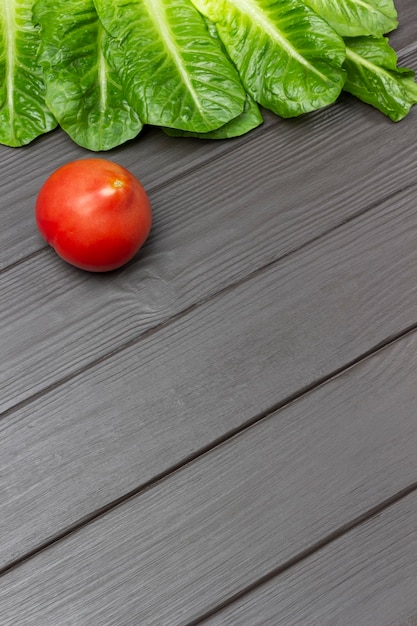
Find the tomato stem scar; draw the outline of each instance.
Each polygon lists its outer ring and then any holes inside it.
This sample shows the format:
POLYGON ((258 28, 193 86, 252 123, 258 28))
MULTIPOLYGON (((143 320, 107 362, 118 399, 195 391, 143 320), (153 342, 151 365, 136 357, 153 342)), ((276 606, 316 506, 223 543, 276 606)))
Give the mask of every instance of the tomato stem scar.
POLYGON ((119 179, 115 179, 113 182, 113 187, 118 188, 123 187, 123 181, 122 181, 119 179))

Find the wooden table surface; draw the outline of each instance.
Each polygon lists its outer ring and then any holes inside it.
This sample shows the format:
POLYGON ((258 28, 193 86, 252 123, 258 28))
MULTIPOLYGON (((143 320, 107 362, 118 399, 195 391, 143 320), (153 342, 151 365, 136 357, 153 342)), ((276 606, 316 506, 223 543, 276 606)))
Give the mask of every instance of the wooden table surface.
MULTIPOLYGON (((297 119, 282 120, 267 112, 264 125, 242 138, 215 142, 167 137, 159 129, 147 129, 134 141, 103 155, 130 168, 147 188, 154 210, 153 234, 135 260, 123 269, 104 275, 89 274, 66 265, 43 243, 36 229, 33 212, 37 190, 53 169, 72 159, 90 156, 58 129, 21 150, 1 147, 0 250, 1 335, 0 422, 0 626, 188 626, 192 624, 254 626, 409 626, 417 624, 417 106, 398 124, 345 93, 335 105, 297 119)), ((417 13, 414 0, 397 0, 400 26, 390 39, 402 64, 417 70, 417 13)))

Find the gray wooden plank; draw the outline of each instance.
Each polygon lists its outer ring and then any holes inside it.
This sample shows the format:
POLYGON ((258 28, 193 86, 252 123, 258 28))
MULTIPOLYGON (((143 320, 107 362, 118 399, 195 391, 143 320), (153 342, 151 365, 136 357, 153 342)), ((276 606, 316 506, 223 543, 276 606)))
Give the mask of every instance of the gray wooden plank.
POLYGON ((0 274, 2 305, 0 312, 0 340, 2 361, 8 365, 0 371, 0 412, 5 410, 84 367, 135 338, 141 333, 267 264, 276 260, 356 215, 417 179, 417 164, 412 136, 417 129, 417 111, 397 126, 369 107, 346 108, 342 104, 330 111, 285 125, 278 124, 265 133, 253 135, 247 142, 187 176, 150 194, 156 214, 153 233, 137 262, 110 276, 90 276, 65 265, 49 250, 0 274))
POLYGON ((389 39, 391 44, 397 52, 401 52, 402 49, 407 48, 416 44, 416 31, 415 22, 416 16, 415 3, 411 0, 395 0, 395 5, 397 10, 399 23, 398 29, 388 34, 389 39))
MULTIPOLYGON (((124 626, 128 624, 169 625, 186 624, 269 572, 392 496, 415 481, 417 434, 415 426, 417 347, 417 332, 409 334, 272 415, 145 491, 9 572, 0 581, 1 626, 30 625, 124 626)), ((406 518, 393 516, 392 540, 406 518)), ((113 474, 120 481, 120 471, 113 465, 113 474)), ((174 420, 172 432, 181 426, 174 420)), ((415 525, 414 508, 411 523, 415 525)), ((382 555, 385 546, 379 543, 382 555)), ((231 387, 230 395, 238 393, 231 387)))
POLYGON ((415 492, 312 555, 251 593, 244 596, 224 610, 202 622, 207 626, 247 626, 353 626, 412 626, 417 624, 417 495, 415 492))
POLYGON ((412 187, 294 254, 196 308, 97 365, 4 416, 0 423, 0 444, 2 500, 0 562, 4 565, 106 504, 137 487, 285 399, 338 369, 417 322, 416 187, 412 187))

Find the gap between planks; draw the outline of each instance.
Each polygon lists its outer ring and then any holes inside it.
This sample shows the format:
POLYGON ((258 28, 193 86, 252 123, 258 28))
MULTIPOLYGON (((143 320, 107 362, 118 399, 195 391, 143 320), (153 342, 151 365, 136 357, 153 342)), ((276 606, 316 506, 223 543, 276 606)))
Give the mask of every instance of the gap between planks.
POLYGON ((370 521, 384 511, 394 506, 409 496, 417 491, 417 481, 362 514, 351 520, 339 528, 330 533, 322 539, 296 555, 276 568, 271 570, 254 582, 228 598, 203 614, 188 622, 183 626, 197 626, 204 623, 208 620, 234 604, 249 594, 259 589, 264 585, 272 581, 280 575, 290 570, 304 561, 308 559, 315 553, 329 546, 345 535, 366 522, 370 521))
MULTIPOLYGON (((261 413, 206 445, 202 447, 144 483, 103 506, 38 546, 0 568, 0 578, 52 546, 86 527, 128 501, 150 490, 204 456, 208 454, 277 412, 285 408, 323 386, 335 378, 347 372, 362 362, 372 357, 392 345, 417 331, 417 323, 398 334, 382 342, 353 360, 319 379, 302 389, 269 407, 261 413)), ((185 626, 193 626, 198 624, 233 603, 247 593, 258 587, 340 537, 347 532, 404 498, 417 489, 417 482, 408 486, 356 517, 278 567, 264 575, 254 583, 245 588, 202 616, 185 626)))
MULTIPOLYGON (((41 596, 48 593, 48 586, 44 583, 49 579, 55 581, 55 573, 51 574, 50 568, 55 566, 59 573, 57 586, 64 584, 74 577, 71 575, 71 571, 68 574, 67 567, 68 563, 63 558, 63 552, 67 551, 69 560, 75 558, 75 564, 77 563, 77 559, 84 558, 84 565, 88 560, 88 555, 85 555, 86 544, 88 546, 91 539, 91 529, 87 531, 82 538, 72 538, 72 543, 60 550, 58 549, 57 559, 51 561, 48 565, 48 557, 44 557, 38 564, 30 564, 28 568, 23 572, 21 580, 19 582, 19 573, 12 579, 8 586, 10 591, 5 593, 5 598, 9 597, 9 608, 14 614, 16 617, 16 611, 20 610, 19 608, 15 608, 16 604, 13 600, 13 593, 20 588, 22 592, 29 590, 28 585, 37 585, 41 592, 41 596), (73 557, 73 551, 76 556, 73 557), (39 574, 39 582, 37 579, 39 574)), ((361 503, 364 504, 368 499, 364 500, 364 494, 360 496, 358 501, 355 497, 354 499, 356 503, 354 507, 357 511, 355 516, 354 510, 351 511, 352 515, 347 517, 351 521, 346 522, 346 517, 337 514, 334 521, 339 520, 339 523, 332 526, 330 523, 327 523, 327 533, 319 534, 316 532, 312 534, 315 535, 315 539, 306 545, 304 551, 302 551, 301 546, 297 552, 300 556, 306 553, 311 545, 318 546, 322 544, 324 536, 324 541, 334 538, 334 533, 338 531, 340 536, 346 535, 346 529, 352 527, 352 521, 358 523, 364 517, 368 518, 370 513, 374 517, 379 511, 382 502, 385 507, 390 503, 404 499, 406 495, 409 495, 415 491, 417 486, 414 482, 411 484, 412 481, 406 481, 410 484, 406 489, 402 488, 401 483, 397 481, 392 482, 390 477, 391 473, 388 466, 385 465, 385 461, 381 466, 381 459, 379 459, 379 469, 384 469, 384 474, 386 478, 389 478, 388 483, 391 487, 388 491, 386 487, 382 489, 379 500, 374 499, 374 505, 369 504, 369 506, 360 506, 358 511, 357 505, 361 503), (340 529, 345 529, 344 533, 340 534, 340 529), (338 529, 335 532, 334 528, 338 529)), ((377 360, 379 363, 379 367, 382 367, 383 381, 380 381, 378 385, 380 390, 385 389, 386 383, 389 382, 388 388, 385 393, 389 395, 383 397, 381 407, 384 407, 384 399, 390 398, 390 394, 395 390, 399 381, 405 385, 405 389, 409 388, 410 383, 413 381, 413 377, 415 354, 415 344, 417 336, 414 334, 407 343, 407 340, 401 345, 396 345, 389 351, 392 357, 395 354, 400 357, 400 364, 404 356, 405 358, 404 364, 408 364, 408 374, 403 378, 395 364, 396 360, 395 358, 393 362, 390 358, 386 359, 386 355, 381 354, 377 360), (409 357, 411 360, 411 364, 407 360, 404 351, 407 352, 407 345, 410 352, 409 357), (388 369, 384 366, 387 361, 389 365, 388 369), (393 376, 394 373, 398 374, 399 378, 395 375, 393 376)), ((192 471, 193 468, 189 468, 186 474, 189 476, 178 477, 178 486, 181 486, 181 492, 184 497, 184 501, 182 501, 180 497, 179 507, 186 505, 189 500, 188 496, 185 495, 189 493, 189 490, 185 488, 191 476, 196 476, 195 477, 196 484, 199 484, 200 477, 205 476, 207 471, 210 467, 213 471, 213 476, 214 482, 208 491, 204 492, 197 496, 197 501, 208 497, 213 507, 212 512, 213 515, 223 509, 224 502, 218 502, 217 497, 213 497, 217 493, 218 483, 218 479, 225 475, 222 471, 218 472, 217 467, 217 463, 220 456, 218 452, 217 457, 217 461, 212 461, 212 464, 207 464, 209 457, 200 465, 197 472, 198 476, 195 475, 195 471, 192 471)), ((127 517, 125 510, 124 517, 122 512, 117 513, 116 517, 116 521, 123 522, 122 526, 131 528, 129 520, 136 519, 138 515, 138 530, 141 526, 139 511, 135 509, 135 506, 148 508, 153 497, 154 504, 161 500, 150 494, 148 494, 148 502, 142 503, 143 502, 134 503, 129 507, 127 517)), ((353 504, 349 495, 358 491, 352 488, 359 488, 360 483, 363 487, 371 477, 372 473, 367 477, 362 477, 362 470, 367 469, 366 463, 363 467, 360 464, 354 473, 356 476, 351 483, 350 488, 344 491, 345 505, 348 505, 349 511, 350 511, 353 504), (360 479, 358 483, 356 479, 360 479)), ((230 485, 235 483, 235 474, 239 474, 246 461, 242 460, 242 464, 238 463, 238 467, 235 466, 239 457, 243 459, 242 453, 246 450, 246 446, 241 439, 239 444, 239 441, 234 442, 234 451, 235 457, 234 459, 229 457, 229 459, 223 469, 229 464, 232 471, 233 476, 231 476, 229 481, 230 485)), ((353 380, 362 381, 359 392, 360 394, 367 393, 369 380, 367 374, 368 374, 374 371, 375 363, 369 362, 361 365, 358 372, 352 372, 353 376, 353 380)), ((330 400, 327 409, 331 411, 327 413, 329 417, 333 413, 334 409, 339 406, 342 406, 346 400, 345 392, 349 389, 349 381, 345 379, 343 386, 345 391, 343 392, 341 396, 337 393, 335 395, 335 389, 339 389, 340 385, 331 385, 332 389, 330 395, 326 395, 330 400)), ((247 541, 252 534, 251 528, 253 520, 248 522, 243 514, 247 506, 250 504, 251 499, 250 497, 247 501, 245 497, 246 506, 245 504, 242 510, 241 506, 237 509, 232 507, 233 518, 236 513, 237 517, 234 521, 237 522, 240 518, 243 526, 238 525, 239 530, 242 532, 247 541), (241 511, 238 514, 237 511, 241 511)), ((384 434, 378 444, 379 445, 386 443, 390 441, 395 430, 393 430, 393 424, 390 416, 390 412, 393 406, 395 406, 396 398, 392 399, 393 404, 390 403, 388 408, 384 413, 386 419, 385 424, 386 428, 384 434)), ((274 420, 270 420, 269 426, 264 424, 264 430, 263 435, 258 433, 252 441, 258 441, 258 451, 262 456, 264 447, 262 443, 264 437, 269 431, 269 427, 274 430, 279 427, 276 421, 274 425, 274 420)), ((234 524, 227 529, 226 527, 225 535, 222 540, 234 538, 232 542, 234 546, 230 555, 232 558, 233 566, 235 573, 239 563, 234 560, 234 555, 236 555, 236 551, 239 546, 239 539, 235 539, 235 536, 231 535, 231 528, 234 528, 234 524)), ((295 404, 292 408, 293 410, 293 414, 287 415, 287 420, 291 421, 297 416, 303 415, 307 405, 314 406, 314 400, 312 404, 309 398, 306 403, 304 400, 298 407, 295 404)), ((409 404, 402 416, 406 419, 405 423, 407 430, 410 429, 410 434, 412 433, 414 438, 415 434, 413 428, 413 416, 412 405, 409 404)), ((277 549, 276 557, 283 552, 281 563, 287 565, 292 562, 292 553, 287 549, 282 550, 279 546, 279 544, 276 544, 276 551, 277 549)), ((171 522, 169 520, 170 516, 168 516, 168 521, 163 521, 159 515, 160 511, 160 506, 158 505, 154 513, 161 522, 158 527, 162 525, 161 531, 167 530, 169 538, 172 534, 172 529, 170 527, 171 522)), ((62 602, 60 607, 53 603, 53 607, 48 607, 48 603, 38 605, 37 608, 48 613, 49 617, 51 617, 50 609, 54 611, 55 621, 50 623, 62 623, 56 621, 55 609, 59 611, 62 609, 62 602)), ((280 466, 285 466, 288 460, 293 467, 288 470, 292 472, 296 464, 294 466, 291 460, 293 456, 294 449, 290 454, 289 458, 285 459, 277 460, 277 465, 272 468, 274 472, 278 470, 280 466)), ((374 437, 373 433, 376 423, 372 418, 369 424, 367 424, 366 429, 370 437, 369 442, 371 445, 371 449, 373 449, 374 443, 374 437)), ((258 575, 251 582, 250 575, 246 583, 242 578, 242 583, 239 589, 249 589, 249 583, 265 579, 262 571, 258 571, 258 575)), ((130 594, 136 598, 136 584, 134 583, 132 578, 127 578, 125 571, 121 572, 119 571, 124 579, 129 581, 130 594)), ((96 608, 91 608, 95 614, 97 607, 97 592, 99 595, 103 592, 96 586, 89 589, 88 593, 92 593, 95 599, 93 603, 96 608)), ((333 457, 334 452, 342 451, 344 444, 344 436, 342 433, 338 439, 338 442, 333 452, 330 452, 330 458, 333 457)), ((22 604, 22 611, 28 613, 30 610, 30 602, 37 602, 38 600, 38 595, 32 591, 30 601, 26 606, 23 606, 25 603, 22 604)), ((336 508, 331 498, 330 501, 327 495, 321 503, 322 504, 328 503, 330 510, 335 511, 341 506, 345 508, 341 501, 336 508)), ((181 522, 186 528, 193 524, 187 520, 188 516, 186 511, 190 512, 189 507, 185 506, 185 510, 181 512, 181 517, 183 517, 183 522, 181 522)), ((278 511, 280 506, 285 502, 285 498, 283 499, 283 493, 280 492, 278 499, 274 499, 274 510, 278 511)), ((269 460, 265 460, 264 465, 264 469, 269 467, 269 461, 275 457, 279 459, 280 455, 275 455, 275 449, 274 447, 269 446, 269 454, 273 455, 269 460)), ((244 479, 241 484, 237 486, 237 490, 243 496, 246 492, 248 485, 244 479)), ((365 446, 361 448, 360 458, 362 462, 366 460, 368 450, 369 452, 368 444, 365 444, 365 446)), ((411 440, 410 443, 407 447, 407 451, 403 460, 406 461, 407 457, 410 461, 412 457, 413 444, 411 440)), ((228 490, 226 486, 223 496, 223 500, 233 496, 235 487, 233 487, 232 491, 228 490)), ((124 548, 130 555, 130 550, 129 546, 133 536, 125 537, 125 543, 124 548)), ((377 475, 374 475, 371 482, 377 481, 375 485, 380 484, 381 478, 384 483, 384 476, 380 476, 378 471, 377 475)), ((211 535, 213 543, 217 550, 221 548, 223 544, 222 542, 219 543, 215 537, 213 540, 215 534, 211 535)), ((200 615, 207 615, 210 608, 210 604, 206 605, 206 607, 201 607, 200 615)), ((136 558, 138 558, 138 554, 144 547, 139 541, 135 548, 136 558)), ((210 576, 214 583, 213 577, 215 576, 215 571, 213 568, 209 568, 205 574, 210 576)), ((153 583, 155 586, 155 568, 159 571, 158 562, 158 558, 152 566, 154 570, 153 583)), ((344 460, 341 469, 346 468, 346 462, 352 461, 351 454, 349 454, 344 460)), ((273 568, 274 562, 268 557, 269 567, 265 570, 270 573, 273 568)), ((309 481, 313 483, 306 486, 307 490, 304 495, 308 494, 310 489, 315 483, 315 479, 313 478, 309 481)), ((263 525, 264 528, 269 528, 272 530, 270 523, 271 519, 272 519, 270 514, 267 521, 263 525)), ((81 606, 78 602, 78 609, 84 610, 84 608, 90 612, 90 604, 87 609, 85 602, 81 606)), ((394 454, 399 451, 398 447, 402 443, 397 440, 395 448, 391 450, 394 454)), ((352 426, 355 428, 360 425, 361 415, 356 415, 356 425, 352 426)), ((258 567, 260 562, 262 562, 261 557, 263 553, 262 549, 259 553, 255 550, 258 560, 259 558, 258 567)), ((175 587, 177 587, 177 583, 173 584, 174 589, 170 588, 171 598, 179 597, 176 595, 172 596, 172 593, 175 593, 175 587)), ((292 527, 292 522, 286 529, 290 531, 287 540, 291 537, 293 532, 292 527)), ((261 534, 254 530, 254 537, 258 537, 260 539, 264 536, 261 528, 261 534)), ((246 470, 246 478, 253 476, 253 470, 252 473, 248 467, 246 470)), ((91 548, 92 553, 91 557, 95 560, 97 554, 94 547, 91 548)), ((146 563, 143 564, 145 571, 147 562, 149 566, 152 563, 149 560, 149 553, 146 558, 146 563)), ((322 461, 318 461, 318 467, 316 460, 313 460, 313 467, 319 468, 322 461)), ((102 564, 99 563, 101 557, 97 557, 96 567, 99 567, 101 572, 102 564)), ((285 450, 287 441, 283 440, 281 444, 281 451, 285 450)), ((161 492, 161 489, 165 494, 167 491, 167 485, 163 486, 160 486, 159 492, 161 492)), ((301 527, 301 532, 304 533, 305 529, 309 527, 309 525, 306 526, 303 521, 301 527)), ((292 514, 290 510, 286 516, 288 523, 292 518, 292 514)), ((306 432, 306 438, 305 443, 309 446, 310 435, 306 432)), ((407 473, 410 479, 412 475, 412 467, 409 466, 407 473)), ((109 540, 104 538, 99 540, 102 541, 107 548, 109 540)), ((111 520, 104 523, 107 527, 107 533, 111 525, 111 520)), ((170 500, 175 512, 175 498, 170 500)), ((321 394, 319 391, 319 396, 323 399, 325 390, 321 390, 321 394)), ((83 576, 85 579, 86 571, 90 570, 88 566, 86 570, 84 566, 83 576)), ((188 620, 189 622, 194 616, 189 611, 188 620)), ((322 518, 321 513, 315 521, 319 520, 321 526, 322 518)), ((303 481, 304 469, 298 478, 303 481)), ((296 517, 300 519, 299 514, 295 508, 292 513, 296 512, 296 517)), ((133 608, 135 610, 143 610, 135 604, 133 608)), ((218 594, 220 597, 223 595, 223 600, 227 600, 227 596, 223 594, 218 594)), ((256 464, 252 458, 252 471, 256 465, 256 464)), ((120 606, 119 595, 117 595, 117 602, 120 610, 120 606)), ((198 588, 202 585, 201 580, 196 583, 198 588)), ((249 435, 249 439, 254 437, 254 431, 249 435)), ((111 551, 113 551, 117 545, 117 539, 116 544, 111 547, 111 551)), ((317 459, 317 454, 315 454, 310 459, 317 459)), ((202 555, 200 549, 199 559, 201 562, 202 555)), ((146 535, 147 531, 145 527, 142 532, 146 535)), ((219 562, 223 562, 225 557, 221 557, 219 562)), ((73 585, 77 585, 80 583, 76 580, 73 585)), ((321 509, 321 505, 319 505, 316 513, 321 509)), ((87 623, 101 623, 95 621, 93 622, 84 622, 87 623)), ((112 608, 113 612, 115 608, 114 603, 111 608, 112 608)), ((259 501, 261 503, 264 499, 261 497, 259 501)), ((172 535, 176 536, 178 529, 172 535)), ((298 536, 300 529, 296 532, 296 536, 298 536)), ((212 565, 216 563, 216 559, 213 560, 212 565)), ((252 571, 252 567, 250 567, 247 572, 252 571)), ((362 415, 363 418, 366 414, 366 410, 362 415)), ((255 481, 257 484, 259 481, 259 477, 255 481)), ((337 486, 337 479, 333 486, 337 486)), ((352 380, 351 376, 347 376, 348 379, 352 380)), ((178 583, 181 587, 184 582, 178 583)), ((100 603, 100 612, 103 608, 100 603)), ((193 502, 194 495, 190 498, 193 502)), ((275 562, 280 562, 277 557, 275 562)), ((229 593, 230 598, 234 593, 229 593)), ((377 406, 381 401, 377 400, 377 406)), ((281 421, 281 427, 285 424, 281 421)), ((193 490, 193 492, 197 495, 197 491, 193 490)), ((74 587, 71 587, 71 591, 74 591, 74 587)), ((216 526, 215 521, 211 523, 216 526)), ((320 480, 322 488, 324 486, 320 480)), ((367 492, 369 488, 369 484, 366 490, 367 492)), ((122 533, 121 537, 124 537, 123 531, 122 533)), ((220 601, 217 604, 218 607, 220 605, 220 601)), ((103 524, 102 523, 101 527, 103 531, 103 524)), ((236 591, 235 593, 233 597, 236 597, 236 591)), ((175 623, 170 621, 166 623, 175 623)), ((131 622, 122 622, 126 624, 131 622)), ((315 407, 319 407, 317 403, 315 407)), ((344 416, 340 416, 342 420, 344 416)), ((327 443, 329 443, 329 439, 327 439, 327 443)), ((205 532, 203 528, 201 532, 205 532)), ((240 532, 236 536, 240 536, 240 532)), ((293 539, 290 543, 294 543, 293 539)), ((403 431, 403 436, 406 434, 403 431)), ((159 493, 159 498, 162 494, 159 493)), ((290 432, 290 439, 292 436, 290 432)), ((173 512, 171 509, 171 516, 173 512)), ((153 542, 156 538, 154 536, 153 542)), ((183 549, 187 551, 186 547, 183 549)), ((71 563, 69 569, 71 570, 71 563)), ((152 579, 152 573, 150 573, 151 577, 152 579)), ((131 562, 134 563, 135 559, 131 562)), ((297 483, 300 485, 303 483, 297 483)), ((307 497, 307 503, 309 501, 307 497)), ((113 517, 113 523, 114 521, 114 515, 113 517)), ((223 576, 225 573, 223 570, 223 576)), ((117 584, 116 586, 116 592, 117 590, 117 584)), ((109 606, 106 608, 110 608, 110 604, 109 606)), ((112 582, 111 576, 110 581, 112 582)), ((207 510, 205 514, 207 515, 207 510)), ((106 584, 104 580, 104 585, 106 584)), ((114 588, 112 590, 114 593, 114 588)), ((194 589, 195 594, 196 589, 194 589)))

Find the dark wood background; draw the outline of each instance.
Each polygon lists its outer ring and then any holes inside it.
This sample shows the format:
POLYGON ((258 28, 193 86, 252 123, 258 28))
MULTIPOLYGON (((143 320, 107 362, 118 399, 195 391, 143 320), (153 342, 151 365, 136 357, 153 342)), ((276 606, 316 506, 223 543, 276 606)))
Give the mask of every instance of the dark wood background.
MULTIPOLYGON (((33 211, 37 191, 52 170, 71 159, 91 156, 58 130, 22 149, 1 148, 0 247, 1 336, 0 419, 0 626, 216 625, 327 626, 411 626, 417 623, 417 110, 396 125, 372 108, 344 94, 334 106, 290 121, 266 113, 264 125, 242 138, 218 142, 169 138, 157 129, 146 129, 136 140, 104 155, 130 168, 146 186, 154 209, 153 233, 135 261, 108 275, 91 275, 66 265, 45 245, 36 230, 33 211)), ((401 27, 390 38, 402 64, 417 70, 417 11, 414 0, 396 0, 401 27)))

